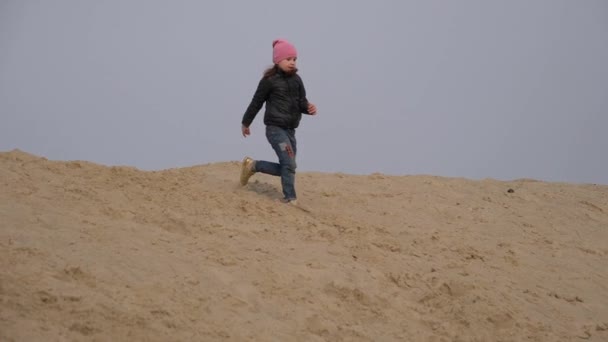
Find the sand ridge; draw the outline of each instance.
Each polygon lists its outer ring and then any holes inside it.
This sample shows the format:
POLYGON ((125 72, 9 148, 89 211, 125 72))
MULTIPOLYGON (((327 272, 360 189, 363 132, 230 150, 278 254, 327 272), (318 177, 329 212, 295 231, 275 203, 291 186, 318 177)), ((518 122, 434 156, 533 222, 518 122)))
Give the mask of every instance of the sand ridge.
POLYGON ((53 161, 17 150, 0 154, 0 340, 15 341, 36 340, 262 341, 608 341, 608 185, 553 183, 524 179, 507 182, 424 176, 349 175, 306 172, 297 175, 300 202, 310 213, 276 202, 280 195, 279 179, 257 174, 245 188, 238 186, 239 162, 228 162, 149 172, 130 167, 110 167, 83 161, 53 161))

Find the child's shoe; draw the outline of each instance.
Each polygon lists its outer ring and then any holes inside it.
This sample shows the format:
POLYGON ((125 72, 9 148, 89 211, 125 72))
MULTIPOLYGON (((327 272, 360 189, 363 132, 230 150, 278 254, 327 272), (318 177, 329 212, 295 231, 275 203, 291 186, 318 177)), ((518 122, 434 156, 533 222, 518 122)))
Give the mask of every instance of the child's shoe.
POLYGON ((298 204, 298 203, 297 199, 285 199, 285 198, 281 200, 281 202, 287 204, 295 206, 299 205, 298 204))
POLYGON ((245 157, 242 163, 242 167, 241 171, 240 180, 241 185, 244 186, 248 183, 249 178, 255 173, 254 169, 255 163, 255 161, 249 157, 245 157))

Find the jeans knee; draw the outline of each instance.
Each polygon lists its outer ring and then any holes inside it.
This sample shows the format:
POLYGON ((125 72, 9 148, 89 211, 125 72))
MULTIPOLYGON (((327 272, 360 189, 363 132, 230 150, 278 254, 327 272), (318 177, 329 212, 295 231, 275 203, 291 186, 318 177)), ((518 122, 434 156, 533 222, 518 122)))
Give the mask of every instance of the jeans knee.
POLYGON ((295 173, 297 166, 296 162, 294 158, 289 158, 289 160, 288 160, 283 163, 281 163, 284 168, 289 172, 291 173, 295 173))

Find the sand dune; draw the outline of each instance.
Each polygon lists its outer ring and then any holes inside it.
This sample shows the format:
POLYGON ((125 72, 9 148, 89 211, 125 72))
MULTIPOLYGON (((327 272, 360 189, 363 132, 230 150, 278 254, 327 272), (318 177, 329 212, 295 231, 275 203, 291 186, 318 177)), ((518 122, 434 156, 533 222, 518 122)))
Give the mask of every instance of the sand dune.
POLYGON ((63 162, 51 161, 16 150, 0 155, 0 341, 121 341, 582 341, 608 341, 608 186, 553 183, 530 180, 504 181, 455 179, 426 176, 401 176, 300 173, 297 180, 302 210, 276 202, 280 195, 279 179, 257 174, 245 188, 237 186, 239 163, 231 162, 152 172, 126 167, 108 167, 83 161, 63 162))

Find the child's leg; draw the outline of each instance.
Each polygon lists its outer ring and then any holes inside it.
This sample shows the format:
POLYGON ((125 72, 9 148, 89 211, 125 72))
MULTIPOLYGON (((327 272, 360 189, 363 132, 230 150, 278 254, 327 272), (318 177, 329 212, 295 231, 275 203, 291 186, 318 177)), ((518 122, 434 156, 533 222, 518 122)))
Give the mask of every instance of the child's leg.
POLYGON ((295 134, 293 130, 288 130, 273 126, 266 126, 266 135, 269 142, 275 151, 279 159, 279 164, 263 161, 256 162, 255 171, 274 175, 281 176, 281 182, 285 199, 291 200, 296 199, 295 185, 296 155, 295 134))
POLYGON ((253 171, 267 174, 275 176, 279 176, 281 175, 280 170, 280 164, 261 160, 257 160, 255 163, 254 169, 253 171))

